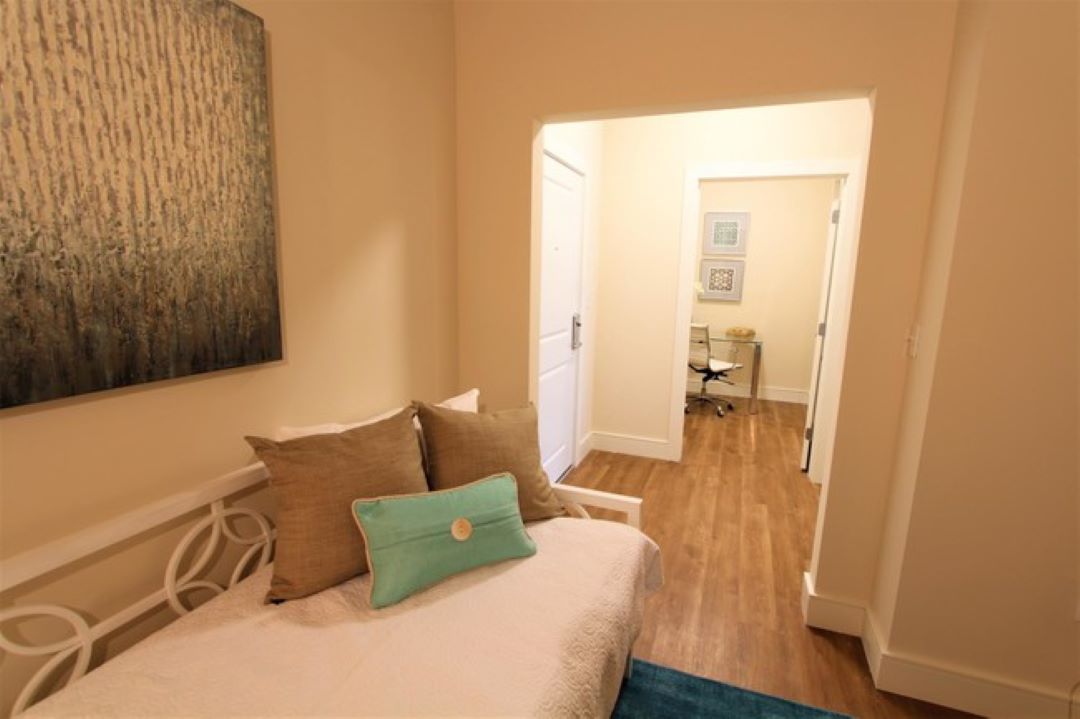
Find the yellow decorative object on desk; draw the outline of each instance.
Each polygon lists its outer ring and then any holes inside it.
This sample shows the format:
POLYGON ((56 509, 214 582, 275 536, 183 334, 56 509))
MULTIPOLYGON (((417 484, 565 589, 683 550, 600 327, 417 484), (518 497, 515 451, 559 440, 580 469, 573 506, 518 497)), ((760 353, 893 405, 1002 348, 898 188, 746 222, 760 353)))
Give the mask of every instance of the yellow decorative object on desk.
POLYGON ((756 335, 756 331, 754 329, 746 327, 736 327, 727 328, 726 332, 727 336, 738 339, 751 339, 756 335))

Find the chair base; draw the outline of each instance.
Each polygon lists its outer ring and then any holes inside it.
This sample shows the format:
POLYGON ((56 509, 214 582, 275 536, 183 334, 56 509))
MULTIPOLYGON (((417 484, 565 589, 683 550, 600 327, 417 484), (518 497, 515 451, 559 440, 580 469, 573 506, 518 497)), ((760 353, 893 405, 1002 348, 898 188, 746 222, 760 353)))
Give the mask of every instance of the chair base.
POLYGON ((734 410, 734 406, 730 401, 723 398, 711 396, 704 393, 693 395, 688 395, 686 399, 686 403, 684 407, 684 413, 689 413, 691 403, 699 402, 712 405, 716 410, 718 417, 725 417, 724 407, 726 406, 727 410, 734 410))

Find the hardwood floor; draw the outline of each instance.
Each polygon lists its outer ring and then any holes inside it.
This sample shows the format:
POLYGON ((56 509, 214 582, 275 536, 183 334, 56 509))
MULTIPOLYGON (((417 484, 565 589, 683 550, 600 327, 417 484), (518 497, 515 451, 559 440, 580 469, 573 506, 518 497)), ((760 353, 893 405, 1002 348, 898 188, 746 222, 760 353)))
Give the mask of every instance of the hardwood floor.
POLYGON ((697 406, 686 419, 683 462, 675 463, 594 451, 565 479, 566 483, 643 497, 643 530, 662 547, 665 586, 647 601, 644 629, 635 647, 636 657, 738 686, 861 717, 967 717, 962 713, 874 689, 859 639, 805 627, 800 608, 802 574, 809 564, 819 491, 797 467, 806 407, 794 404, 763 401, 758 415, 747 416, 741 400, 735 411, 720 419, 709 407, 697 406))

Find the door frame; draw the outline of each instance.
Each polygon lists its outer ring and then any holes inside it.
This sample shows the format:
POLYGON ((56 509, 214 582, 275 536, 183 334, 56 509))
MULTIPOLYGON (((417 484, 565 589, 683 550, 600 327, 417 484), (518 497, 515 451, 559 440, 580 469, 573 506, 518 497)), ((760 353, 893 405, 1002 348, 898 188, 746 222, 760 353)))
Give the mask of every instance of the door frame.
MULTIPOLYGON (((586 215, 588 208, 588 175, 575 161, 567 159, 567 155, 562 148, 542 147, 541 152, 540 185, 539 239, 543 243, 543 159, 547 157, 558 163, 582 178, 583 205, 581 235, 582 243, 579 260, 579 290, 577 300, 578 310, 584 320, 584 310, 586 298, 586 264, 587 260, 586 235, 586 215)), ((567 473, 575 468, 588 452, 589 448, 581 443, 580 422, 583 415, 583 398, 581 377, 582 353, 579 349, 573 356, 574 370, 574 411, 571 448, 571 465, 567 473)), ((539 340, 539 305, 543 300, 543 296, 538 296, 537 321, 537 331, 534 333, 539 340)), ((539 398, 539 369, 537 365, 537 394, 533 401, 537 402, 539 398)), ((561 479, 552 477, 550 481, 555 482, 561 479)), ((538 267, 538 273, 542 271, 542 267, 538 267)), ((538 286, 542 286, 537 277, 538 286)))
POLYGON ((677 461, 682 455, 687 362, 689 353, 689 330, 692 316, 696 258, 700 235, 700 182, 706 180, 730 180, 831 177, 843 178, 840 220, 837 230, 835 265, 830 291, 830 304, 827 315, 827 329, 821 361, 821 377, 815 422, 815 446, 808 474, 813 482, 825 485, 831 469, 844 359, 846 352, 862 211, 865 177, 864 161, 854 158, 797 161, 694 163, 685 170, 682 224, 679 245, 679 261, 668 434, 671 458, 677 461))
POLYGON ((809 390, 807 396, 807 414, 804 424, 804 434, 800 456, 800 469, 809 474, 809 463, 812 458, 814 427, 821 373, 821 361, 824 349, 824 340, 828 332, 828 313, 832 283, 835 271, 836 244, 839 232, 839 218, 842 213, 842 188, 847 178, 839 179, 840 191, 835 194, 831 204, 827 224, 827 240, 824 265, 822 269, 822 291, 816 318, 818 325, 815 335, 809 390))

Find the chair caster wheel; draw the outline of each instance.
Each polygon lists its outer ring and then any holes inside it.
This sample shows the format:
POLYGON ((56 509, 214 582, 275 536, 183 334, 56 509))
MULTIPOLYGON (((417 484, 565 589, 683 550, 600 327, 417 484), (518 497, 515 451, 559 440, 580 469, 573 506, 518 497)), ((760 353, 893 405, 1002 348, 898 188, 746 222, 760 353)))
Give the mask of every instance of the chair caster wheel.
POLYGON ((719 417, 723 417, 724 416, 724 412, 719 408, 717 408, 716 412, 719 417))
POLYGON ((727 403, 727 408, 729 411, 733 411, 734 409, 734 405, 731 403, 727 403))

